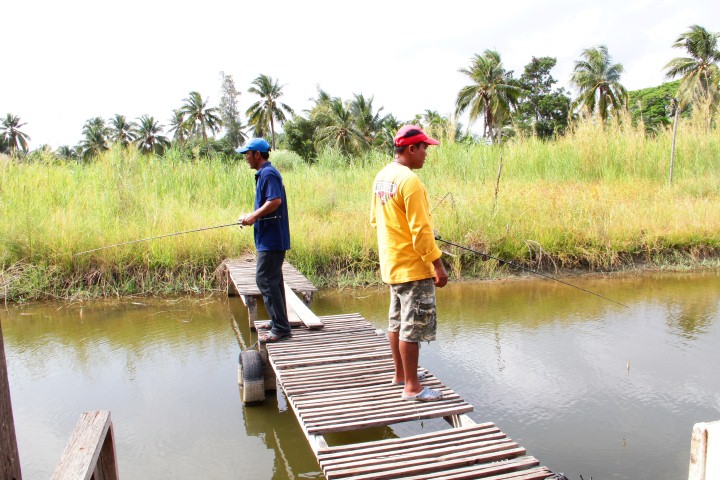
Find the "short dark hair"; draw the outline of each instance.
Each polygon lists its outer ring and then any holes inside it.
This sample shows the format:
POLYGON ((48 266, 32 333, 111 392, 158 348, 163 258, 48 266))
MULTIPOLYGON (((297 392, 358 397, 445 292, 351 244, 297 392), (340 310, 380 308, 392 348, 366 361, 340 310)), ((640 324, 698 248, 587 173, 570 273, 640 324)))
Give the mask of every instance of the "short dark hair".
POLYGON ((261 156, 263 159, 268 160, 270 155, 270 152, 258 152, 261 156))
POLYGON ((427 142, 418 142, 416 143, 411 145, 401 146, 395 146, 395 153, 397 154, 401 154, 410 146, 415 146, 418 148, 419 145, 426 143, 427 142))

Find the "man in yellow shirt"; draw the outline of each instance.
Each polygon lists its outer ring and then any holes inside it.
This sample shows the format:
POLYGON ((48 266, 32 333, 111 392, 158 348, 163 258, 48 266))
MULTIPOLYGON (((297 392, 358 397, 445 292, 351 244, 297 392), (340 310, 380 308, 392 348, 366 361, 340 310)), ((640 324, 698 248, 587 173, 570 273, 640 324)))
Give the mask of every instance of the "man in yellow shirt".
POLYGON ((441 288, 447 284, 447 273, 441 260, 442 253, 436 244, 430 218, 428 193, 418 176, 411 170, 423 168, 426 156, 426 148, 430 145, 439 145, 438 141, 427 136, 419 126, 406 125, 397 132, 394 141, 396 155, 393 161, 378 173, 374 182, 370 218, 371 225, 377 229, 379 255, 382 279, 390 286, 390 305, 388 335, 395 367, 394 384, 404 385, 403 398, 408 400, 434 401, 442 399, 442 392, 421 386, 417 373, 419 353, 419 342, 436 340, 436 316, 435 287, 441 288))

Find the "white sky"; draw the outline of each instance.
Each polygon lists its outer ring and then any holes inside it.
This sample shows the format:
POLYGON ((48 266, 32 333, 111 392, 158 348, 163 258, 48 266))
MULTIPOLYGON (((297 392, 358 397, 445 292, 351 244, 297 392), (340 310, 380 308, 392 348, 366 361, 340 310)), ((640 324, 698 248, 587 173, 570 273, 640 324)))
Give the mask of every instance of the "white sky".
POLYGON ((615 62, 625 65, 622 83, 630 90, 654 86, 665 81, 662 68, 671 58, 685 54, 670 45, 694 23, 717 32, 720 6, 712 0, 609 0, 602 2, 548 0, 493 2, 473 0, 417 1, 370 0, 351 2, 312 0, 245 1, 73 0, 9 0, 2 6, 0 27, 5 43, 0 81, 0 115, 10 112, 21 117, 33 148, 45 143, 54 147, 79 143, 84 121, 97 115, 107 119, 120 112, 131 120, 148 113, 164 124, 190 91, 197 90, 215 106, 219 105, 220 70, 234 78, 242 112, 257 98, 246 90, 260 73, 269 75, 285 84, 283 101, 299 112, 310 107, 309 99, 316 96, 317 86, 346 100, 356 92, 375 97, 374 106, 405 121, 427 109, 450 115, 459 89, 470 82, 457 69, 468 66, 472 56, 487 49, 498 49, 506 69, 520 73, 533 56, 554 56, 559 61, 551 73, 566 89, 574 64, 583 49, 605 43, 615 62))

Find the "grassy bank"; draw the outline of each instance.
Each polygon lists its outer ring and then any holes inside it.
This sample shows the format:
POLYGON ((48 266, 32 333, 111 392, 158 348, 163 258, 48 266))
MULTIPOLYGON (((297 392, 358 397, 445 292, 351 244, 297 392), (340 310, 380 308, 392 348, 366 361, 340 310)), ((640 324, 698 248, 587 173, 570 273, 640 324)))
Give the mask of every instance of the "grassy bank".
MULTIPOLYGON (((668 186, 671 131, 647 138, 640 127, 580 125, 573 133, 552 143, 519 138, 502 147, 448 143, 431 149, 426 166, 419 173, 429 189, 432 206, 451 193, 433 212, 435 227, 443 237, 531 267, 604 271, 643 265, 692 265, 717 256, 720 239, 720 130, 707 131, 688 121, 679 128, 674 183, 668 186), (500 155, 504 162, 497 201, 494 197, 500 155)), ((172 151, 163 157, 139 155, 136 151, 114 148, 88 164, 62 163, 49 158, 45 162, 23 163, 0 158, 0 295, 15 300, 38 298, 146 293, 163 294, 206 291, 215 287, 213 272, 222 259, 253 252, 251 229, 224 228, 75 256, 75 252, 135 239, 231 222, 251 209, 254 190, 253 173, 242 160, 211 158, 193 162, 172 151)), ((367 221, 371 180, 390 157, 377 153, 351 160, 327 151, 311 166, 292 153, 279 151, 271 158, 284 175, 289 200, 293 248, 288 259, 319 285, 378 282, 376 241, 367 221)), ((483 262, 479 257, 455 252, 456 257, 447 257, 454 277, 503 275, 506 269, 493 261, 483 262)))

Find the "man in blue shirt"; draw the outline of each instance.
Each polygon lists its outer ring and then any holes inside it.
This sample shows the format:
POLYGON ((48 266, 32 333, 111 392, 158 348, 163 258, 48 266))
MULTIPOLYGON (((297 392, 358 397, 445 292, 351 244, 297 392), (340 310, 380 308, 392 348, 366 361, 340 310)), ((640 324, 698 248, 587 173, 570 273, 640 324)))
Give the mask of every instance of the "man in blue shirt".
POLYGON ((264 327, 270 331, 259 337, 260 342, 274 342, 291 337, 291 329, 288 321, 282 267, 285 257, 286 251, 290 249, 290 239, 287 200, 281 175, 272 165, 269 160, 270 145, 262 138, 253 138, 243 147, 237 148, 237 152, 244 155, 249 166, 256 171, 255 176, 256 190, 253 212, 242 216, 239 221, 243 225, 254 225, 254 237, 257 253, 256 283, 263 296, 263 300, 271 320, 264 327))

